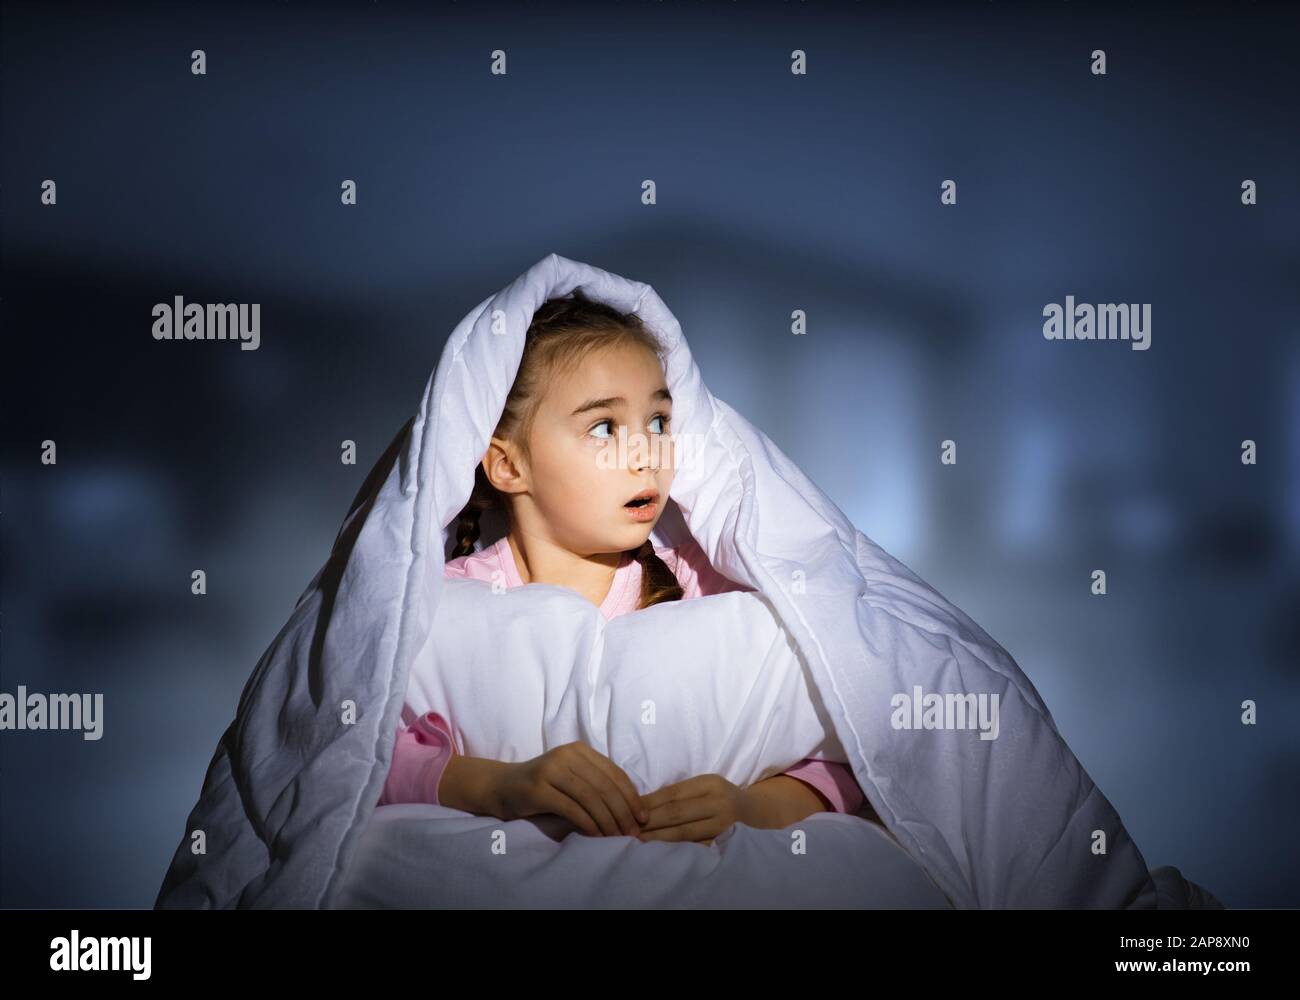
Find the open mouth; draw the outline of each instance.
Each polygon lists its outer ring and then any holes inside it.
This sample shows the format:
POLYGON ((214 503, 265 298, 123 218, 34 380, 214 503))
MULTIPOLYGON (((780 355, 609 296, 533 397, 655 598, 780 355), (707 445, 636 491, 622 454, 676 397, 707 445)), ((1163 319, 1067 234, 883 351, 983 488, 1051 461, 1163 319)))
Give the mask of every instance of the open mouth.
POLYGON ((646 489, 623 505, 635 521, 646 521, 656 517, 659 497, 656 491, 652 489, 646 489))
POLYGON ((627 501, 624 506, 633 509, 642 508, 653 505, 658 501, 658 494, 656 490, 652 488, 646 488, 627 501))

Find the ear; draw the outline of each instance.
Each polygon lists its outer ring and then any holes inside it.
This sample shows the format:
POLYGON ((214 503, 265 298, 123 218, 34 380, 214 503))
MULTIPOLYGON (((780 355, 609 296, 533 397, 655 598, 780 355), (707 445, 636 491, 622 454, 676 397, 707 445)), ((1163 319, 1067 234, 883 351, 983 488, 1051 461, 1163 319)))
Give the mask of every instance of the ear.
POLYGON ((483 469, 490 483, 500 492, 508 494, 524 492, 527 488, 526 465, 513 442, 502 438, 493 437, 482 461, 483 469))

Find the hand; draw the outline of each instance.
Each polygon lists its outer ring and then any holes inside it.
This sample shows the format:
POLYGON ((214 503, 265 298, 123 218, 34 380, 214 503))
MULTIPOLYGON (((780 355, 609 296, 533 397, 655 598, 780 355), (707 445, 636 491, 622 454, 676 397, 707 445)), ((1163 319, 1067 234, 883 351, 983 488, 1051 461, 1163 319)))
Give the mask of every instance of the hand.
POLYGON ((498 818, 514 819, 547 812, 563 816, 588 835, 636 835, 639 831, 636 814, 648 818, 648 809, 625 772, 610 759, 582 742, 576 741, 555 748, 531 760, 502 767, 495 779, 493 794, 498 818))
POLYGON ((718 774, 704 774, 664 787, 642 798, 650 815, 639 840, 696 841, 708 845, 717 836, 737 822, 758 826, 752 800, 744 790, 718 774))

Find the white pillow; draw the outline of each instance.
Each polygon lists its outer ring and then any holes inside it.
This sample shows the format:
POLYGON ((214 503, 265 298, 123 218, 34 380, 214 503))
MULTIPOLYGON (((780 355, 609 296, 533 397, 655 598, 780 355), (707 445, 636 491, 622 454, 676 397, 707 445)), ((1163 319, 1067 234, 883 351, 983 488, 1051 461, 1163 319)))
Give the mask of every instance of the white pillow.
POLYGON ((405 705, 414 717, 435 710, 450 721, 461 754, 508 762, 524 761, 575 739, 586 743, 621 766, 642 794, 699 774, 716 773, 743 787, 783 771, 809 756, 844 763, 847 759, 790 637, 758 592, 736 592, 664 603, 606 620, 594 604, 570 589, 540 583, 495 592, 486 581, 446 579, 428 644, 412 665, 405 705))

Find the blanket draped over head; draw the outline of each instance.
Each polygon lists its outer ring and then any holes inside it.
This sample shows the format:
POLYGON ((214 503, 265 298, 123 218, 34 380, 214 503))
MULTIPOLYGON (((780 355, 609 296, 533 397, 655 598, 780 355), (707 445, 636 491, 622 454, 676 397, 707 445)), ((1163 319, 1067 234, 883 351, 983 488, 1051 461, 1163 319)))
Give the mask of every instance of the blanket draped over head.
POLYGON ((656 544, 678 544, 689 530, 719 572, 762 593, 799 648, 858 782, 885 826, 956 907, 1152 907, 1168 904, 1117 814, 1073 755, 1031 682, 1004 649, 956 607, 868 538, 760 431, 706 388, 677 320, 650 286, 551 253, 471 311, 451 333, 419 407, 368 476, 339 532, 332 552, 253 671, 207 770, 202 790, 157 898, 158 907, 329 907, 387 777, 413 657, 425 646, 442 587, 450 538, 517 372, 531 319, 543 301, 575 292, 638 315, 664 343, 675 435, 689 436, 700 451, 676 472, 669 503, 653 537, 656 544), (967 728, 901 729, 891 726, 895 694, 915 695, 917 687, 927 694, 999 696, 998 738, 967 728))

